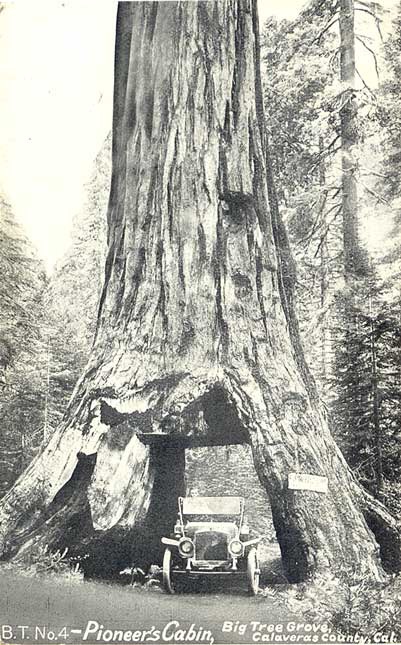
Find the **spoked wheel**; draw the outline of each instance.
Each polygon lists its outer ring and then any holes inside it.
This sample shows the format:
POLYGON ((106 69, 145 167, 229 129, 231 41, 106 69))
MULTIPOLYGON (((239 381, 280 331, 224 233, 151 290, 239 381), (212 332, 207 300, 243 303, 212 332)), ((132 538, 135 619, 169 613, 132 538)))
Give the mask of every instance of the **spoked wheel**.
POLYGON ((250 550, 247 557, 247 572, 248 590, 251 595, 257 595, 259 588, 259 583, 260 573, 257 552, 256 548, 252 547, 250 550))
POLYGON ((163 560, 163 587, 166 592, 173 594, 174 590, 172 583, 172 556, 171 549, 167 547, 165 550, 163 560))

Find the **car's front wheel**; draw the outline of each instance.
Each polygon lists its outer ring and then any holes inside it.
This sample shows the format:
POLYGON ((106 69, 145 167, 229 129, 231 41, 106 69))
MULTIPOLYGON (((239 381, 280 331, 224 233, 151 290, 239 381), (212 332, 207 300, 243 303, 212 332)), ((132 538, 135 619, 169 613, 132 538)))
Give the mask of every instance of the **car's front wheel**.
POLYGON ((248 590, 251 595, 257 595, 259 588, 259 581, 260 575, 258 557, 257 553, 257 549, 253 547, 249 550, 247 558, 247 570, 248 590))
POLYGON ((163 587, 165 591, 171 594, 174 593, 174 588, 172 582, 172 554, 171 550, 168 546, 165 550, 163 560, 163 587))

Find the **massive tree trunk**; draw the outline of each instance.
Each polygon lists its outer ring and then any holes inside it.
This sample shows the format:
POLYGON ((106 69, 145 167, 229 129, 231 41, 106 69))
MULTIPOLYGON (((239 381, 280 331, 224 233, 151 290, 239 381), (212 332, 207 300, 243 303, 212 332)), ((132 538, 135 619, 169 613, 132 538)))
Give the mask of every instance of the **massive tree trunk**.
MULTIPOLYGON (((291 294, 291 262, 286 235, 279 216, 266 153, 259 65, 258 23, 255 0, 224 0, 217 2, 124 2, 119 4, 116 43, 112 182, 108 214, 109 234, 105 281, 100 307, 97 334, 88 368, 77 386, 63 423, 48 445, 6 497, 0 506, 0 532, 5 557, 24 551, 37 539, 56 544, 84 545, 93 570, 110 556, 116 569, 130 558, 153 560, 160 535, 174 520, 177 495, 184 491, 185 447, 250 442, 256 469, 270 497, 275 528, 289 580, 298 581, 330 568, 332 572, 383 576, 377 546, 361 511, 366 502, 330 435, 320 412, 300 347, 291 294), (329 477, 328 493, 288 490, 288 473, 295 471, 329 477)), ((391 555, 397 564, 396 530, 385 509, 368 500, 378 536, 384 526, 396 549, 391 555)))

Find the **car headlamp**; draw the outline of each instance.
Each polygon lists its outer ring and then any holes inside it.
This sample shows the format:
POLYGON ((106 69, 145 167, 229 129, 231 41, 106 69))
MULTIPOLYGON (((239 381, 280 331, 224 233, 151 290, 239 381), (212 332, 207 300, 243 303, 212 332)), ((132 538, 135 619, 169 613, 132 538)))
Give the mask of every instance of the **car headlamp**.
POLYGON ((237 539, 233 539, 229 544, 228 549, 231 556, 236 557, 240 557, 243 553, 243 544, 237 539))
POLYGON ((178 547, 179 552, 181 556, 186 557, 192 557, 194 553, 194 545, 191 539, 186 537, 183 537, 180 541, 178 547))

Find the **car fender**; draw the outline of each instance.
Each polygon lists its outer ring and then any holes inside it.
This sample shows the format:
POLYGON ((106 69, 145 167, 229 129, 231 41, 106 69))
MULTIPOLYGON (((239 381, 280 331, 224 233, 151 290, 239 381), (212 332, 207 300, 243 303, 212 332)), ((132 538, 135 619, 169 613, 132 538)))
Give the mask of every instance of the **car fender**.
POLYGON ((175 540, 171 538, 163 537, 162 536, 161 541, 162 543, 169 546, 174 546, 178 547, 179 543, 179 540, 175 540))
POLYGON ((259 536, 261 537, 254 538, 250 540, 245 541, 242 543, 244 547, 247 547, 253 545, 259 544, 262 539, 263 536, 259 536))

